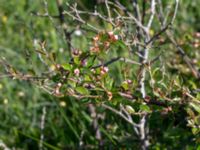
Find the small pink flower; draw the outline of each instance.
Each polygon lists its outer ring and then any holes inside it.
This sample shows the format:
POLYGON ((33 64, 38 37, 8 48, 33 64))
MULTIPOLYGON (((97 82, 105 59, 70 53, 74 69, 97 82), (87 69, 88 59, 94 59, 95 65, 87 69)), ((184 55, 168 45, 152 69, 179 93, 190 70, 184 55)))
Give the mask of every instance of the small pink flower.
POLYGON ((132 84, 132 80, 128 79, 126 80, 128 84, 132 84))
POLYGON ((113 32, 111 31, 109 32, 108 33, 109 36, 113 36, 113 32))
POLYGON ((77 67, 74 71, 74 73, 77 77, 78 75, 79 77, 80 71, 77 67))
POLYGON ((200 38, 200 32, 196 32, 195 35, 195 37, 200 38))
POLYGON ((119 36, 118 35, 114 35, 114 39, 117 40, 119 39, 119 36))
POLYGON ((100 69, 100 71, 101 75, 102 75, 106 74, 109 70, 108 67, 103 67, 103 65, 100 69))
POLYGON ((103 70, 107 73, 109 71, 108 67, 103 67, 103 70))

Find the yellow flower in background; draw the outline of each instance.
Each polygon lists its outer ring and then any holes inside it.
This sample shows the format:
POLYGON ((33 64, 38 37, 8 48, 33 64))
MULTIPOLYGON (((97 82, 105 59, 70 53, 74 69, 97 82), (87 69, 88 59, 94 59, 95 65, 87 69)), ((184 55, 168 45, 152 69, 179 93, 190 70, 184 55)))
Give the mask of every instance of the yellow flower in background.
POLYGON ((8 104, 8 99, 6 98, 3 100, 4 104, 8 104))
POLYGON ((1 16, 3 17, 1 18, 3 23, 6 23, 8 19, 7 16, 3 15, 5 16, 1 16))
POLYGON ((65 101, 61 101, 60 104, 61 107, 66 107, 66 102, 65 101))
POLYGON ((4 87, 2 86, 4 85, 0 84, 0 90, 4 87))

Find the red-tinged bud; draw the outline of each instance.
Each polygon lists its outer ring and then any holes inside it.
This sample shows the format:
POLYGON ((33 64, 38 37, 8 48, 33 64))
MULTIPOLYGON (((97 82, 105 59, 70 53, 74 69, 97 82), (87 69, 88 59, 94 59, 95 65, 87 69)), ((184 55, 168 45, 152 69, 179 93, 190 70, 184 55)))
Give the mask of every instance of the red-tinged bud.
POLYGON ((200 32, 197 32, 193 35, 197 38, 200 38, 200 32))
POLYGON ((194 44, 193 42, 193 46, 196 48, 198 48, 200 45, 200 43, 196 42, 194 44))
POLYGON ((146 96, 145 99, 146 102, 150 102, 151 98, 150 96, 146 96))
POLYGON ((93 47, 92 48, 91 46, 90 51, 94 53, 98 53, 100 50, 101 49, 97 46, 93 47))
POLYGON ((110 101, 112 98, 113 97, 112 92, 108 91, 107 92, 108 100, 110 101))
POLYGON ((96 42, 99 41, 99 36, 98 35, 94 37, 93 36, 93 40, 96 42))
POLYGON ((109 48, 110 44, 111 43, 107 41, 103 43, 105 44, 104 45, 106 49, 109 48))
POLYGON ((111 31, 109 32, 108 33, 109 36, 113 36, 115 34, 111 31))
POLYGON ((114 35, 114 33, 112 32, 108 32, 109 37, 112 42, 114 42, 118 40, 119 40, 119 36, 118 35, 114 35))

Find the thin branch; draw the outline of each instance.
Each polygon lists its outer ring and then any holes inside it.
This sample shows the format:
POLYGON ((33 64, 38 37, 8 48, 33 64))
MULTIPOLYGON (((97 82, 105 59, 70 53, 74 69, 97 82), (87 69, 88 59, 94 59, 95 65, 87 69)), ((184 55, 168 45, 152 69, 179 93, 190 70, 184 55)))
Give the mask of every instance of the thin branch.
POLYGON ((152 43, 162 34, 168 29, 170 28, 168 27, 172 24, 170 23, 169 23, 157 33, 148 41, 146 43, 147 47, 150 43, 152 43))
POLYGON ((179 0, 175 0, 176 5, 175 3, 175 9, 174 14, 172 18, 171 23, 173 24, 177 14, 179 4, 179 0))
POLYGON ((107 109, 118 115, 126 121, 132 125, 136 127, 138 127, 138 124, 134 123, 133 121, 129 119, 123 114, 119 111, 115 109, 114 108, 109 106, 105 104, 101 104, 102 107, 107 109))
POLYGON ((148 30, 151 26, 154 18, 155 12, 155 4, 156 6, 155 0, 151 0, 151 15, 147 26, 148 30))
POLYGON ((94 69, 98 68, 102 66, 107 66, 115 62, 121 60, 119 61, 123 61, 123 62, 137 65, 141 65, 141 64, 135 61, 122 57, 115 57, 117 58, 113 58, 107 62, 103 64, 100 64, 92 67, 90 68, 94 69))

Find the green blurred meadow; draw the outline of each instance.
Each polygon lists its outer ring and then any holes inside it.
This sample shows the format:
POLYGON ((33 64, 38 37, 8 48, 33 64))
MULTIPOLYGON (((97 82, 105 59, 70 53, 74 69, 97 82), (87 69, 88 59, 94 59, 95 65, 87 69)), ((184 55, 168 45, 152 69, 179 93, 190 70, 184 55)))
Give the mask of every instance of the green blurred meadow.
MULTIPOLYGON (((92 119, 85 104, 80 104, 73 98, 69 97, 59 98, 50 95, 38 86, 29 82, 12 79, 4 75, 4 67, 0 65, 0 143, 6 144, 9 148, 18 150, 25 149, 39 149, 41 134, 44 135, 43 149, 76 149, 80 144, 81 137, 90 149, 99 149, 95 146, 98 143, 91 128, 92 119), (41 132, 41 119, 44 112, 46 108, 45 123, 45 128, 41 132)), ((62 63, 69 61, 68 47, 58 19, 53 19, 46 17, 40 17, 33 14, 38 13, 44 14, 46 11, 45 1, 41 0, 0 0, 0 57, 4 59, 15 68, 23 72, 41 75, 47 69, 45 65, 41 63, 40 59, 35 51, 37 41, 41 42, 45 41, 47 49, 49 53, 56 53, 57 58, 57 62, 62 63)), ((181 0, 177 18, 176 18, 174 31, 177 39, 179 39, 189 56, 195 57, 198 61, 200 56, 194 53, 199 53, 199 48, 194 51, 191 43, 194 32, 200 32, 200 0, 195 0, 191 1, 185 0, 181 0)), ((122 138, 126 133, 119 128, 127 128, 128 131, 131 131, 131 127, 124 125, 122 120, 119 120, 119 123, 109 124, 111 120, 116 120, 117 116, 108 115, 107 119, 100 123, 100 129, 103 134, 110 149, 118 149, 117 145, 123 146, 125 150, 129 144, 134 142, 127 135, 127 139, 122 138), (108 132, 109 125, 111 129, 108 132)), ((151 141, 157 144, 152 146, 152 149, 167 149, 168 145, 172 149, 180 149, 185 146, 188 149, 195 149, 193 145, 199 146, 193 141, 189 141, 193 136, 189 130, 185 132, 184 136, 178 136, 177 133, 183 131, 175 130, 163 133, 159 142, 151 141)), ((84 36, 78 36, 74 34, 72 43, 77 48, 84 49, 88 49, 88 39, 84 36)), ((49 13, 53 15, 58 15, 56 1, 52 0, 47 0, 48 4, 47 8, 49 13)), ((94 6, 95 2, 90 0, 79 0, 78 3, 82 9, 88 10, 94 6)), ((190 87, 198 87, 197 80, 192 78, 184 69, 182 74, 186 74, 185 79, 188 83, 190 87)), ((110 28, 103 24, 96 24, 102 28, 110 28)), ((69 28, 73 28, 73 23, 69 24, 69 28)), ((63 3, 73 1, 63 0, 63 3)), ((100 107, 97 111, 102 112, 103 111, 100 107)), ((91 23, 96 23, 90 18, 91 23)), ((117 73, 117 69, 112 72, 117 73)), ((152 53, 152 59, 155 54, 152 53)), ((169 53, 166 55, 174 55, 169 53)), ((92 37, 92 34, 87 37, 92 37)), ((200 61, 198 65, 200 68, 200 61)), ((183 68, 185 66, 178 66, 183 68)), ((137 145, 134 147, 137 149, 137 145)))

